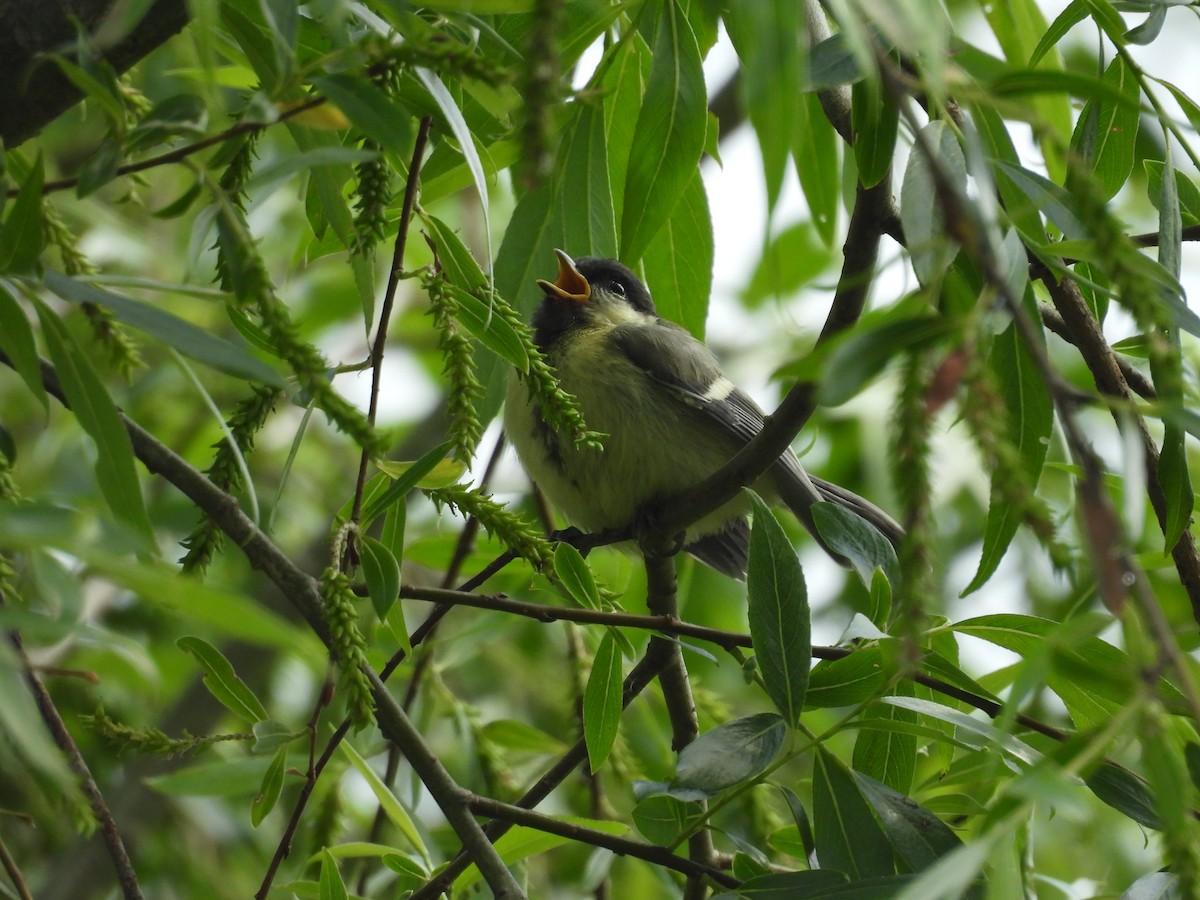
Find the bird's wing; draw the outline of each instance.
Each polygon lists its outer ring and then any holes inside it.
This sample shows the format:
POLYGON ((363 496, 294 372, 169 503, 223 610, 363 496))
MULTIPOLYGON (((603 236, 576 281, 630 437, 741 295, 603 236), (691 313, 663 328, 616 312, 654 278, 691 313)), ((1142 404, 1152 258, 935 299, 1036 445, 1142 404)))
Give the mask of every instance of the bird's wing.
POLYGON ((745 579, 749 544, 749 526, 744 517, 733 521, 720 531, 703 536, 684 547, 685 551, 716 570, 733 578, 741 580, 745 579))
POLYGON ((611 331, 610 340, 615 348, 650 378, 676 395, 682 402, 705 413, 742 443, 751 439, 761 430, 764 423, 764 414, 754 401, 725 377, 712 353, 683 328, 662 319, 659 323, 619 325, 611 331), (673 361, 669 369, 664 361, 668 359, 673 361))

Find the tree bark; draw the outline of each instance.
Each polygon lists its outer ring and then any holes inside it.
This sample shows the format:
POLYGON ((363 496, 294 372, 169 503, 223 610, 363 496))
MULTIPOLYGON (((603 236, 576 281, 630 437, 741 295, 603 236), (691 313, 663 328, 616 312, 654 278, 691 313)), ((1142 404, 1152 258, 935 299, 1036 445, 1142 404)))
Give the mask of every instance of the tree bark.
POLYGON ((6 147, 14 147, 26 141, 83 97, 52 60, 43 58, 43 54, 59 51, 73 57, 80 27, 91 39, 91 49, 104 57, 118 72, 123 72, 185 26, 189 17, 187 0, 157 0, 138 22, 125 31, 119 19, 130 4, 123 0, 0 0, 0 85, 0 138, 6 147))

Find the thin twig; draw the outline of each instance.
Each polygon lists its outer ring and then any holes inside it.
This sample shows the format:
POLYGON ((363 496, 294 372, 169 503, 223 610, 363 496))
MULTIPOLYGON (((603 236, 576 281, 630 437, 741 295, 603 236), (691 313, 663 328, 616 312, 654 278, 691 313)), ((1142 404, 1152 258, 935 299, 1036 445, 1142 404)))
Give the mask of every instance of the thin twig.
MULTIPOLYGON (((419 189, 420 170, 432 123, 432 117, 427 116, 421 119, 408 172, 399 223, 393 251, 393 256, 377 329, 370 356, 372 380, 368 412, 368 424, 373 427, 376 420, 382 376, 382 365, 392 311, 399 283, 403 275, 403 262, 411 220, 419 189)), ((351 522, 358 522, 361 516, 366 477, 371 455, 365 447, 361 454, 351 516, 351 522)))
MULTIPOLYGON (((270 123, 242 121, 217 134, 140 161, 119 166, 114 173, 118 177, 182 161, 191 155, 241 135, 264 130, 271 125, 282 122, 308 111, 327 102, 325 97, 313 97, 279 113, 278 119, 270 123)), ((76 176, 46 182, 43 187, 43 195, 77 186, 80 179, 76 176)), ((8 189, 7 196, 12 197, 19 193, 20 187, 8 189)))
POLYGON ((6 844, 0 838, 0 865, 8 876, 20 900, 33 900, 23 875, 16 861, 10 853, 6 844))
POLYGON ((93 813, 100 824, 102 836, 115 869, 124 897, 128 900, 143 900, 144 896, 120 831, 98 785, 92 775, 86 761, 71 736, 44 683, 32 665, 19 632, 14 629, 8 632, 9 641, 15 651, 27 684, 33 696, 43 721, 55 744, 63 755, 71 771, 76 777, 93 813))
POLYGON ((632 840, 582 826, 487 797, 473 795, 470 800, 471 806, 476 814, 556 835, 587 844, 608 849, 618 854, 636 858, 683 873, 690 879, 710 879, 725 888, 736 888, 740 881, 715 867, 677 856, 669 849, 632 840))

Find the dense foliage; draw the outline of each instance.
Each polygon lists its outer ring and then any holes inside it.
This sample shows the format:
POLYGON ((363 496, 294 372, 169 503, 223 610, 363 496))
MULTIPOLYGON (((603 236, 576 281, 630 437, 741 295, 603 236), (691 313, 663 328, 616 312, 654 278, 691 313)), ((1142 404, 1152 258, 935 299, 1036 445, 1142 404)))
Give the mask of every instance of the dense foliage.
POLYGON ((1200 41, 1194 7, 1175 0, 1076 0, 1049 14, 1032 0, 987 3, 760 0, 312 0, 196 0, 185 31, 119 75, 103 50, 141 27, 147 3, 124 4, 71 45, 48 45, 36 65, 56 67, 85 99, 0 162, 0 862, 4 897, 296 897, 575 896, 985 897, 1200 896, 1200 693, 1197 689, 1200 559, 1192 527, 1198 318, 1187 303, 1187 242, 1200 236, 1200 82, 1172 61, 1200 41), (494 422, 515 370, 555 428, 580 445, 602 445, 525 328, 556 249, 624 260, 651 286, 660 313, 706 338, 735 374, 782 402, 744 472, 723 472, 688 498, 666 498, 622 535, 568 535, 522 477, 494 422), (745 586, 683 557, 629 554, 603 545, 636 538, 656 548, 764 468, 804 428, 796 447, 809 469, 890 509, 907 533, 893 553, 833 507, 817 509, 822 535, 854 564, 842 571, 786 516, 757 505, 745 586), (741 270, 713 269, 729 224, 766 237, 741 270), (736 147, 752 131, 754 162, 736 147))

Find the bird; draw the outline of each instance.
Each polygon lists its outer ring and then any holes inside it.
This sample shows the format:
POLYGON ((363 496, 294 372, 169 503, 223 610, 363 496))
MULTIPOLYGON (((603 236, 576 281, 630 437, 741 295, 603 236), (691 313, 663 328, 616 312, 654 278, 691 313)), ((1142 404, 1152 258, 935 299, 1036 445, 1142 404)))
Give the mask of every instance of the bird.
MULTIPOLYGON (((766 418, 761 408, 726 376, 711 350, 683 327, 658 315, 650 291, 628 267, 614 259, 587 257, 576 259, 556 248, 558 271, 555 281, 536 280, 544 295, 531 320, 534 343, 553 369, 561 387, 575 398, 588 429, 602 434, 602 450, 575 445, 569 435, 559 433, 543 419, 538 400, 515 372, 510 376, 505 401, 504 430, 529 476, 572 525, 586 532, 632 527, 654 504, 686 493, 722 466, 761 430, 766 418)), ((847 561, 829 547, 816 529, 812 505, 828 500, 854 511, 896 545, 904 530, 879 507, 836 485, 808 475, 790 448, 751 486, 765 499, 786 505, 825 550, 844 565, 847 561)), ((745 578, 749 544, 749 497, 744 492, 686 529, 681 548, 718 571, 737 579, 745 578)))

